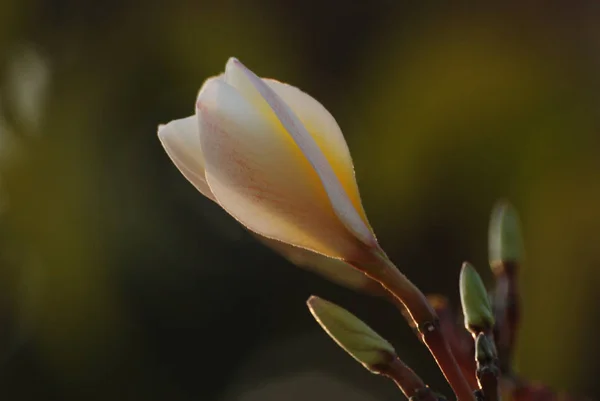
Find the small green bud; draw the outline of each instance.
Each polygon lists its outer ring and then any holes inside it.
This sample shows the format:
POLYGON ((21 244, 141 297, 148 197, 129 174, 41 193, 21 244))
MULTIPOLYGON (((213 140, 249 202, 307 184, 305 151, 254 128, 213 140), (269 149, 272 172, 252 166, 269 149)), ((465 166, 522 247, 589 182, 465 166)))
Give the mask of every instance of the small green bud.
POLYGON ((520 262, 523 257, 523 241, 518 214, 514 208, 506 201, 498 202, 492 211, 489 228, 489 260, 492 267, 500 262, 520 262))
POLYGON ((373 373, 379 374, 377 366, 386 365, 392 361, 396 356, 396 352, 391 344, 380 336, 362 321, 346 310, 330 302, 315 296, 311 296, 307 302, 309 309, 313 316, 320 325, 335 342, 356 360, 373 373))
POLYGON ((478 331, 492 328, 495 322, 488 294, 481 278, 473 266, 466 261, 462 267, 459 280, 461 301, 463 312, 465 325, 466 329, 478 331))
POLYGON ((475 343, 475 358, 478 364, 483 365, 489 365, 497 358, 497 354, 495 346, 492 340, 488 336, 483 333, 479 333, 476 338, 475 343))

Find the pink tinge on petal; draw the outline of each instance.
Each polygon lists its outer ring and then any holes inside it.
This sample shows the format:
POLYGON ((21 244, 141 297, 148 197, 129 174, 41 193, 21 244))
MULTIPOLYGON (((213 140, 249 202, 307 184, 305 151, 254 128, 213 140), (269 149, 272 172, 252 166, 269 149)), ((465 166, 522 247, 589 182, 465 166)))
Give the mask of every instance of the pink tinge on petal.
POLYGON ((291 136, 318 175, 323 186, 338 217, 348 229, 364 243, 373 247, 377 247, 377 242, 372 232, 360 216, 318 145, 297 117, 285 102, 261 79, 236 59, 229 60, 243 72, 273 110, 279 120, 291 136))

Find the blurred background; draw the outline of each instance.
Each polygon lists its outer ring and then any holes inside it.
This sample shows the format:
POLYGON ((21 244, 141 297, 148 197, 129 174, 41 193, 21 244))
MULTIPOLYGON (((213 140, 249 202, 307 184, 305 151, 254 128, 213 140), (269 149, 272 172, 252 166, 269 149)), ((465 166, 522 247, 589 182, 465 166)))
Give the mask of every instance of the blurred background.
POLYGON ((205 78, 223 71, 227 58, 234 55, 258 74, 294 84, 320 100, 334 114, 348 141, 365 207, 384 250, 424 292, 445 294, 458 306, 458 273, 463 259, 474 263, 490 286, 492 277, 487 266, 487 228, 490 210, 498 198, 508 198, 521 213, 528 257, 521 273, 524 320, 518 343, 517 370, 525 376, 576 395, 598 396, 600 249, 600 6, 595 2, 505 2, 496 6, 440 7, 409 2, 275 1, 147 1, 1 0, 0 5, 0 400, 241 400, 401 400, 392 383, 367 373, 326 336, 308 313, 304 301, 313 293, 345 306, 394 343, 400 354, 431 386, 452 396, 431 358, 393 307, 379 300, 347 290, 296 267, 262 245, 216 205, 198 193, 172 165, 156 137, 157 125, 192 114, 196 93, 205 78))

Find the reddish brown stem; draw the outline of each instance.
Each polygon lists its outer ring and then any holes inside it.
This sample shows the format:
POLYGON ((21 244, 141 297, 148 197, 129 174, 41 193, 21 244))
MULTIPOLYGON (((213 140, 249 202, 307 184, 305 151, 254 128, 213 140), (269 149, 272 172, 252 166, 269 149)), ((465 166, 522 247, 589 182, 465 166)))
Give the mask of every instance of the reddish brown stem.
POLYGON ((437 315, 422 292, 398 270, 396 266, 381 252, 373 253, 374 259, 368 262, 373 264, 368 266, 357 264, 353 265, 379 283, 396 298, 399 302, 403 304, 414 324, 417 328, 423 341, 430 351, 447 381, 460 401, 476 401, 470 386, 465 378, 440 329, 437 315))
POLYGON ((412 396, 420 401, 437 401, 437 399, 429 388, 415 372, 398 358, 394 358, 389 364, 379 367, 379 373, 393 380, 409 400, 412 396))
POLYGON ((496 374, 489 370, 483 370, 479 375, 478 380, 484 396, 484 401, 499 401, 499 383, 498 378, 496 374))
POLYGON ((473 400, 475 399, 470 386, 463 375, 461 370, 458 365, 455 358, 443 336, 438 324, 437 323, 428 323, 419 327, 424 342, 434 357, 443 374, 457 396, 459 400, 473 400))
POLYGON ((520 301, 517 275, 519 266, 517 262, 511 261, 499 261, 492 264, 492 269, 496 277, 496 284, 494 292, 494 304, 496 324, 494 331, 500 364, 501 371, 506 374, 511 374, 512 360, 520 318, 520 301))
POLYGON ((494 343, 494 336, 490 327, 481 331, 472 330, 472 334, 476 344, 476 360, 477 364, 476 375, 483 397, 484 401, 498 401, 500 398, 500 371, 498 365, 498 360, 494 343))
POLYGON ((467 380, 472 390, 478 389, 478 382, 476 376, 475 364, 473 359, 474 355, 474 348, 472 338, 462 325, 458 325, 456 318, 450 306, 448 299, 440 295, 428 295, 428 299, 438 316, 441 330, 448 343, 450 348, 458 363, 463 375, 467 380))

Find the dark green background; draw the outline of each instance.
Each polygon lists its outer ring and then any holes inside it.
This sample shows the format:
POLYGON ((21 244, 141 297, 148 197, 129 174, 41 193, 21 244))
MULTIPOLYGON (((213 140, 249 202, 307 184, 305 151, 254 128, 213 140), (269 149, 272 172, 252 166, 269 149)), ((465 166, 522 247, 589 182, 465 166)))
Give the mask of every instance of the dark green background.
POLYGON ((440 292, 457 301, 460 262, 468 258, 491 285, 487 262, 487 227, 490 210, 497 198, 509 198, 521 213, 528 257, 522 272, 524 320, 518 347, 518 369, 523 374, 577 394, 598 395, 600 248, 600 7, 594 2, 504 2, 503 6, 449 7, 391 1, 147 1, 1 0, 0 15, 0 400, 261 400, 394 400, 402 397, 389 381, 370 375, 335 346, 311 319, 303 302, 314 293, 347 307, 392 341, 402 356, 429 384, 451 396, 430 357, 392 306, 338 287, 293 266, 258 243, 221 209, 197 193, 170 162, 156 138, 157 124, 192 114, 196 93, 205 78, 223 71, 227 58, 234 55, 257 73, 295 84, 321 101, 337 119, 349 143, 365 207, 381 243, 396 263, 424 292, 440 292))

